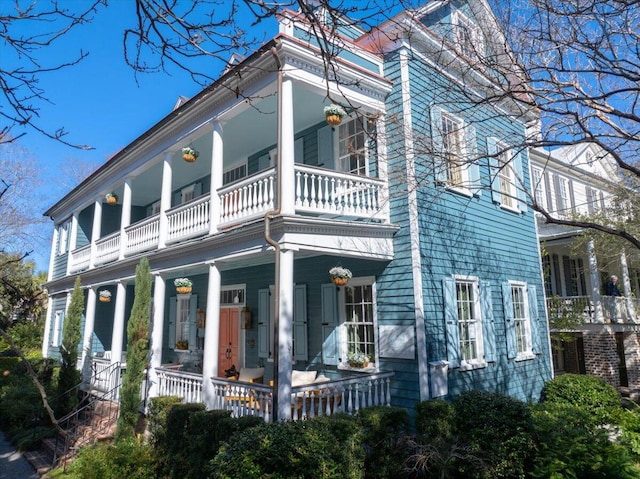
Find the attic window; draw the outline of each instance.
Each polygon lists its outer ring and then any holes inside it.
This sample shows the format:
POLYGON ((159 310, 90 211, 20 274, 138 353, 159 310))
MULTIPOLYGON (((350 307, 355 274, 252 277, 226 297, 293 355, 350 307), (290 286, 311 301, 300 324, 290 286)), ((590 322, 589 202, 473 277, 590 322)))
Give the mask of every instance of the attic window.
POLYGON ((466 56, 470 58, 476 57, 480 55, 484 56, 484 39, 480 28, 466 16, 457 10, 453 14, 453 22, 456 42, 461 52, 466 56))

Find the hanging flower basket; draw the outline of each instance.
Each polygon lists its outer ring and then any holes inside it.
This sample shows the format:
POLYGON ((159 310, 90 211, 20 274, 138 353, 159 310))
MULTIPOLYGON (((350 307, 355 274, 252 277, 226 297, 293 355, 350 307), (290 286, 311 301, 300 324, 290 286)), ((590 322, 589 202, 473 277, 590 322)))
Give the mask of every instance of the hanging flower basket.
POLYGON ((338 286, 343 286, 347 284, 352 275, 351 271, 349 269, 339 266, 335 266, 329 270, 329 273, 332 283, 338 286))
POLYGON ((190 147, 185 147, 183 148, 182 149, 182 156, 185 161, 190 163, 195 162, 199 155, 198 151, 190 147))
POLYGON ((117 203, 118 201, 118 197, 115 193, 111 192, 112 193, 107 193, 105 196, 106 203, 112 205, 117 203))
POLYGON ((101 290, 99 293, 99 301, 102 302, 110 302, 111 300, 111 292, 107 290, 101 290))
POLYGON ((332 104, 331 105, 324 107, 324 112, 326 120, 329 125, 335 126, 341 124, 343 117, 347 115, 345 111, 340 105, 332 104))
POLYGON ((175 287, 178 294, 187 294, 191 293, 192 289, 192 281, 187 278, 175 278, 174 283, 175 287))

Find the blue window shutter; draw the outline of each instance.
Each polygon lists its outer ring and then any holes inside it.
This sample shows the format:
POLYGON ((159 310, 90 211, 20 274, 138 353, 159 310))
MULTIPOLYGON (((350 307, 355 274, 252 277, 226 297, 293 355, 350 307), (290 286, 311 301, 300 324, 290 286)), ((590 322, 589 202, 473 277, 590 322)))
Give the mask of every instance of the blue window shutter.
POLYGON ((177 300, 176 296, 171 296, 169 304, 169 323, 168 340, 168 344, 169 348, 174 348, 176 339, 175 335, 176 331, 176 324, 177 304, 177 300))
POLYGON ((484 347, 484 351, 485 361, 489 362, 496 361, 495 330, 495 326, 493 313, 492 298, 491 283, 488 281, 482 281, 480 284, 480 299, 481 305, 484 347))
POLYGON ((187 324, 188 332, 189 350, 196 350, 197 340, 197 294, 192 294, 189 301, 189 315, 187 324))
POLYGON ((502 203, 502 198, 500 186, 499 171, 499 160, 494 156, 497 152, 496 138, 488 137, 487 140, 487 149, 489 164, 489 169, 491 182, 492 200, 497 203, 502 203))
POLYGON ((514 168, 516 176, 516 187, 518 202, 519 210, 523 213, 527 211, 527 193, 525 190, 525 184, 523 162, 524 164, 524 154, 525 153, 521 152, 515 156, 513 160, 514 164, 514 168))
POLYGON ((196 182, 194 185, 194 198, 199 197, 202 193, 202 182, 196 182))
POLYGON ((456 293, 456 284, 454 278, 443 278, 443 285, 444 307, 444 313, 446 333, 447 357, 450 367, 459 367, 460 363, 460 352, 459 329, 456 293))
POLYGON ((270 296, 269 289, 260 289, 258 292, 258 358, 270 358, 270 296))
POLYGON ((306 285, 295 285, 294 292, 294 306, 293 329, 293 360, 308 361, 308 355, 307 320, 307 304, 306 285))
POLYGON ((257 159, 258 169, 258 171, 261 171, 270 167, 270 157, 269 153, 268 153, 261 156, 257 159))
POLYGON ((516 358, 517 354, 515 323, 513 313, 513 303, 511 289, 511 285, 507 282, 502 283, 503 305, 506 328, 507 356, 510 359, 516 358))
POLYGON ((430 110, 431 132, 433 148, 432 157, 433 155, 433 172, 435 181, 438 182, 446 183, 447 179, 447 170, 444 155, 444 149, 442 133, 442 113, 443 109, 437 106, 432 106, 430 110))
POLYGON ((323 341, 322 354, 323 363, 327 365, 337 365, 339 361, 338 352, 338 314, 337 287, 332 284, 322 284, 321 289, 322 313, 322 337, 323 341))
POLYGON ((534 353, 540 354, 542 351, 540 336, 540 322, 538 310, 538 305, 537 288, 533 284, 528 287, 528 296, 529 308, 530 324, 532 340, 532 348, 534 353))
POLYGON ((327 125, 317 131, 318 156, 317 161, 317 165, 329 169, 335 169, 334 149, 333 140, 333 128, 329 125, 327 125))

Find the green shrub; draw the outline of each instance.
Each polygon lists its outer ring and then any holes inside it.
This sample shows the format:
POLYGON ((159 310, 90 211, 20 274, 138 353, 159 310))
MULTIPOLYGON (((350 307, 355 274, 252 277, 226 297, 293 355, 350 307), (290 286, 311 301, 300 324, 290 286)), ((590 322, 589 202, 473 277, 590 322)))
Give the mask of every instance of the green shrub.
POLYGON ((454 435, 453 426, 454 428, 455 409, 451 403, 436 399, 418 402, 416 406, 416 420, 415 425, 416 429, 416 433, 428 442, 439 440, 451 440, 454 435))
POLYGON ((159 396, 151 399, 149 404, 148 427, 151 437, 151 444, 155 447, 164 447, 166 436, 166 426, 168 413, 175 405, 183 403, 182 402, 181 398, 173 396, 159 396))
POLYGON ((610 431, 598 424, 599 420, 590 412, 578 406, 564 403, 548 402, 530 407, 540 446, 531 474, 532 478, 559 478, 602 479, 608 478, 627 479, 640 477, 640 473, 624 446, 613 443, 609 438, 610 431))
POLYGON ((479 468, 475 461, 471 464, 461 464, 461 471, 467 478, 523 478, 530 467, 535 453, 534 429, 531 415, 526 404, 516 399, 497 393, 478 391, 469 391, 461 394, 454 400, 455 416, 455 432, 462 446, 466 447, 473 457, 482 457, 485 467, 479 468))
POLYGON ((622 407, 619 396, 615 389, 601 380, 592 376, 572 374, 563 374, 546 383, 542 392, 542 401, 547 402, 573 405, 583 408, 595 417, 600 424, 610 423, 622 407))
POLYGON ((406 451, 404 440, 409 431, 409 414, 404 408, 395 408, 384 406, 376 406, 361 409, 356 416, 362 425, 363 436, 362 443, 365 453, 365 478, 379 478, 398 477, 401 473, 406 451))
POLYGON ((153 479, 157 477, 155 466, 155 458, 151 446, 137 438, 129 437, 112 444, 101 444, 85 447, 81 449, 77 458, 69 467, 69 479, 104 479, 108 478, 137 479, 153 479))
POLYGON ((277 479, 293 478, 344 479, 360 479, 364 477, 364 453, 360 445, 360 427, 356 418, 340 415, 300 421, 266 424, 244 430, 233 435, 228 442, 223 444, 212 463, 209 477, 221 479, 260 479, 264 478, 277 479))

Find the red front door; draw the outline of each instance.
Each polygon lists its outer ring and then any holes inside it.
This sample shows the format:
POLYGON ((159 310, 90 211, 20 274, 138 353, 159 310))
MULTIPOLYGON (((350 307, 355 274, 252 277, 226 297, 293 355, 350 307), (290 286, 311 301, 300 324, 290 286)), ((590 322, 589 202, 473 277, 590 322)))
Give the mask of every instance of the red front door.
POLYGON ((225 377, 225 370, 231 368, 232 365, 235 365, 236 369, 240 370, 239 357, 239 310, 236 308, 224 308, 220 310, 219 352, 218 365, 219 363, 218 376, 225 377))

